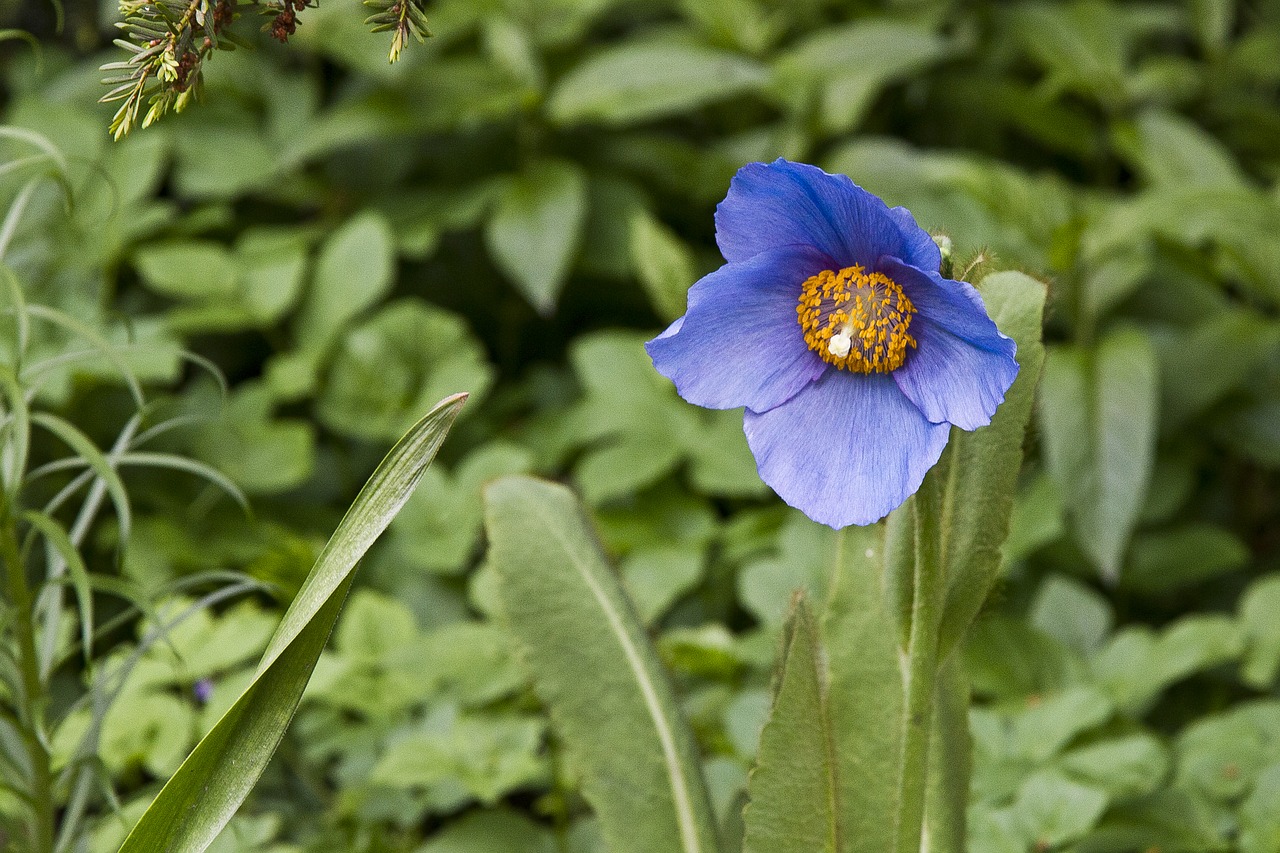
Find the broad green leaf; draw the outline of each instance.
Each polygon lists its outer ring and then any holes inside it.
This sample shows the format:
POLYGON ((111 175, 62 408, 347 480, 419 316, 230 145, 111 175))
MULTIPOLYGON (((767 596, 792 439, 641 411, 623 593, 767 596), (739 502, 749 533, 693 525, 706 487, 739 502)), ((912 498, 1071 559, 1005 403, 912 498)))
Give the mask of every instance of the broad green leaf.
POLYGON ((1030 623, 1036 628, 1083 655, 1089 655, 1100 647, 1111 631, 1115 618, 1111 605, 1102 595, 1078 581, 1061 575, 1051 575, 1040 585, 1028 616, 1030 623))
POLYGON ((439 573, 456 573, 466 569, 475 553, 481 534, 483 509, 481 492, 484 484, 501 476, 531 472, 533 465, 532 455, 526 448, 497 440, 485 445, 466 456, 449 475, 439 466, 432 467, 425 478, 437 487, 417 491, 391 525, 389 535, 396 554, 416 567, 439 573))
POLYGON ((485 395, 492 380, 492 370, 479 344, 462 318, 413 297, 390 303, 369 320, 347 332, 339 344, 327 381, 315 408, 321 421, 338 432, 371 440, 390 440, 412 424, 418 413, 452 389, 465 387, 476 401, 485 395))
POLYGON ((1008 18, 1013 34, 1031 56, 1050 73, 1043 87, 1052 91, 1064 89, 1079 90, 1106 103, 1121 98, 1129 36, 1118 8, 1098 1, 1066 4, 1035 1, 1018 4, 1008 18))
POLYGON ((631 42, 607 49, 572 69, 556 84, 549 103, 550 116, 560 125, 590 120, 612 125, 625 125, 689 111, 710 103, 760 88, 768 77, 766 71, 754 61, 736 54, 690 43, 672 40, 668 41, 631 42))
POLYGON ((315 462, 315 429, 311 422, 298 419, 281 419, 273 416, 273 401, 271 391, 259 381, 242 382, 215 419, 199 427, 194 438, 195 454, 226 475, 247 492, 258 494, 278 493, 300 485, 311 475, 315 462))
POLYGON ((1192 417, 1203 413, 1231 393, 1245 391, 1255 384, 1259 371, 1280 347, 1280 324, 1254 311, 1234 309, 1218 312, 1189 329, 1180 329, 1159 339, 1162 415, 1164 422, 1170 426, 1183 424, 1192 417), (1203 369, 1205 364, 1212 365, 1212 370, 1203 369))
POLYGON ((700 551, 688 548, 667 546, 648 549, 630 555, 620 567, 626 589, 642 621, 647 625, 655 624, 674 602, 695 586, 702 577, 704 558, 700 551))
POLYGON ((1123 588, 1140 593, 1169 595, 1187 587, 1203 583, 1242 567, 1248 562, 1250 554, 1247 545, 1228 530, 1207 523, 1191 523, 1156 533, 1142 534, 1134 538, 1129 559, 1120 583, 1123 588))
POLYGON ((695 261, 691 249, 668 227, 646 212, 640 210, 630 219, 628 248, 632 265, 647 293, 651 304, 659 317, 666 321, 674 320, 685 312, 687 292, 697 277, 695 261))
POLYGON ((1108 690, 1122 709, 1134 714, 1145 711, 1162 690, 1176 682, 1193 674, 1240 658, 1245 648, 1243 631, 1234 619, 1218 615, 1194 615, 1181 619, 1159 634, 1142 627, 1130 627, 1116 633, 1089 663, 1095 679, 1108 690))
POLYGON ((944 39, 926 29, 886 20, 862 20, 820 30, 780 56, 774 63, 773 93, 794 109, 805 107, 815 96, 819 104, 821 127, 831 133, 846 131, 856 126, 884 85, 922 70, 947 55, 948 45, 944 39))
POLYGON ((1101 789, 1077 783, 1054 771, 1043 771, 1030 777, 1022 786, 1012 807, 1012 811, 1029 849, 1054 849, 1083 837, 1100 819, 1108 803, 1107 795, 1101 789))
POLYGON ((1276 619, 1276 614, 1280 612, 1280 576, 1271 575, 1258 580, 1243 595, 1239 604, 1239 616, 1242 629, 1246 637, 1247 649, 1241 672, 1244 682, 1258 689, 1268 689, 1275 681, 1280 668, 1280 620, 1276 619))
POLYGON ((1133 329, 1112 332, 1097 347, 1057 346, 1048 352, 1041 395, 1040 421, 1049 469, 1063 495, 1072 520, 1075 539, 1109 583, 1118 579, 1125 550, 1142 506, 1153 467, 1158 409, 1158 378, 1153 348, 1145 335, 1133 329))
POLYGON ((1004 272, 985 277, 979 289, 988 311, 1003 333, 1016 341, 1019 373, 989 425, 972 432, 952 429, 949 469, 943 485, 942 548, 947 588, 939 639, 940 659, 944 659, 972 622, 995 580, 1001 564, 1001 548, 1009 532, 1015 490, 1022 459, 1023 440, 1040 377, 1043 354, 1041 342, 1042 317, 1046 292, 1043 284, 1020 273, 1004 272))
POLYGON ((319 558, 269 643, 252 683, 204 738, 168 782, 123 843, 121 853, 176 851, 198 853, 208 847, 250 792, 282 738, 353 581, 355 565, 408 498, 440 446, 466 398, 460 394, 441 401, 390 452, 353 503, 319 558))
POLYGON ((748 785, 749 802, 745 811, 745 853, 838 853, 846 849, 836 809, 838 795, 833 716, 828 699, 826 658, 817 629, 803 592, 794 599, 786 633, 777 692, 770 717, 762 733, 756 763, 748 785))
POLYGON ((393 789, 411 789, 460 784, 469 796, 490 805, 519 788, 545 784, 549 775, 546 756, 542 754, 546 723, 541 717, 509 714, 447 714, 439 726, 423 724, 421 731, 412 731, 388 746, 370 772, 371 783, 393 789))
POLYGON ((1270 765, 1260 773, 1252 791, 1240 808, 1240 853, 1268 853, 1280 848, 1280 763, 1270 765))
POLYGON ((450 823, 418 849, 417 853, 516 853, 556 853, 559 849, 551 832, 519 812, 503 809, 470 813, 450 823))
POLYGON ((1119 147, 1150 185, 1180 188, 1199 185, 1218 189, 1244 187, 1246 183, 1229 149, 1204 130, 1176 114, 1156 109, 1149 109, 1141 114, 1133 124, 1121 124, 1115 133, 1119 147))
POLYGON ((1155 736, 1145 733, 1137 733, 1119 737, 1102 740, 1071 750, 1057 758, 1056 766, 1075 779, 1099 788, 1115 799, 1131 798, 1148 794, 1160 787, 1168 775, 1170 763, 1166 748, 1155 736))
POLYGON ((842 535, 825 526, 813 522, 798 512, 788 513, 785 522, 777 537, 777 555, 749 562, 737 574, 737 591, 740 602, 764 625, 778 627, 784 625, 791 611, 793 594, 802 588, 813 601, 824 601, 833 554, 842 535))
POLYGON ((1176 775, 1178 787, 1218 803, 1232 802, 1246 794, 1261 770, 1280 761, 1280 705, 1272 700, 1255 700, 1238 704, 1226 711, 1201 717, 1178 734, 1174 747, 1177 763, 1176 775))
POLYGON ((349 323, 384 297, 394 282, 394 236, 389 225, 380 215, 365 212, 349 220, 326 241, 316 261, 313 279, 295 326, 295 336, 300 347, 311 352, 323 352, 349 323))
POLYGON ((142 248, 135 257, 139 271, 147 285, 160 294, 174 298, 209 300, 231 297, 236 292, 238 273, 237 266, 230 251, 220 244, 209 241, 190 240, 155 244, 142 248))
POLYGON ((522 295, 543 315, 552 313, 578 250, 587 206, 587 184, 579 167, 563 161, 546 161, 538 164, 511 179, 500 198, 485 230, 486 243, 495 263, 513 282, 522 295))
POLYGON ((582 791, 599 816, 604 836, 614 853, 712 853, 717 850, 715 823, 692 737, 657 658, 617 579, 609 568, 574 496, 563 487, 520 476, 495 481, 486 491, 486 524, 491 545, 490 562, 498 573, 503 610, 522 649, 538 693, 549 706, 555 728, 566 743, 582 776, 582 791))

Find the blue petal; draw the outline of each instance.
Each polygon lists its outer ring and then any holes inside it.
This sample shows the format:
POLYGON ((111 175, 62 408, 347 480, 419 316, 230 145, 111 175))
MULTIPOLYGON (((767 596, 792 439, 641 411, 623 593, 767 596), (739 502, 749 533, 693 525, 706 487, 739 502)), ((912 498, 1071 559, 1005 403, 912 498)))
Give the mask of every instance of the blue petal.
POLYGON ((894 255, 902 259, 907 263, 922 270, 939 270, 942 262, 941 251, 931 235, 919 227, 913 215, 907 208, 898 206, 889 209, 889 213, 897 223, 908 243, 904 254, 889 252, 884 254, 894 255))
POLYGON ((858 264, 870 268, 882 254, 907 259, 925 268, 938 268, 940 256, 929 235, 920 229, 908 214, 891 211, 883 202, 842 175, 831 175, 813 166, 778 160, 771 164, 755 163, 742 167, 733 179, 726 198, 718 205, 715 216, 718 245, 727 262, 743 261, 763 251, 783 245, 812 245, 836 261, 836 269, 858 264))
POLYGON ((932 423, 948 422, 969 431, 988 424, 1017 375, 1016 343, 1002 334, 987 314, 981 297, 970 284, 942 278, 939 274, 919 270, 893 258, 882 259, 879 269, 899 284, 918 311, 909 328, 918 345, 907 353, 905 363, 891 375, 906 396, 919 408, 932 423))
POLYGON ((762 479, 788 503, 818 522, 837 528, 853 524, 870 524, 889 513, 918 489, 926 473, 937 461, 949 437, 950 425, 930 423, 886 374, 857 375, 833 370, 784 404, 762 414, 746 411, 744 429, 762 479))
POLYGON ((763 252, 741 263, 728 264, 694 284, 689 293, 689 313, 645 346, 657 370, 675 383, 678 393, 689 402, 709 408, 724 409, 745 406, 764 412, 787 400, 823 373, 827 365, 806 345, 797 318, 796 307, 802 282, 830 265, 830 260, 808 246, 789 246, 763 252))

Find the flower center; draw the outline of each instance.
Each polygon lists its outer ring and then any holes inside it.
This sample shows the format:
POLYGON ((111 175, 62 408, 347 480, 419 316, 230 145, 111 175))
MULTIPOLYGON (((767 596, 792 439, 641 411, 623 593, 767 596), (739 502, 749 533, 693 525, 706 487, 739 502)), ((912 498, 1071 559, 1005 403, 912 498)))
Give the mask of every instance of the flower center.
POLYGON ((809 278, 803 283, 797 309, 798 319, 806 344, 827 362, 838 368, 860 373, 887 373, 899 368, 904 363, 907 347, 916 347, 916 341, 908 332, 916 308, 898 284, 882 273, 867 274, 861 266, 856 265, 836 271, 825 270, 809 278))

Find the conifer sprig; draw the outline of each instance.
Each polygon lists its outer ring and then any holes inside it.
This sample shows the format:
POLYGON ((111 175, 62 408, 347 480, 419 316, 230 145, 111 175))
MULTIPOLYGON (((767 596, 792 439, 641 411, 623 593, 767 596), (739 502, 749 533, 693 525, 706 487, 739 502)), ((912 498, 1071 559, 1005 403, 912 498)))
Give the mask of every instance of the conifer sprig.
MULTIPOLYGON (((114 87, 99 100, 104 103, 121 102, 108 129, 117 141, 140 125, 146 128, 169 111, 180 112, 201 92, 203 63, 214 50, 228 50, 248 45, 228 30, 244 8, 252 6, 271 19, 262 28, 278 41, 287 42, 299 26, 298 13, 315 4, 315 0, 119 0, 122 19, 117 25, 127 35, 114 43, 131 54, 128 59, 103 65, 104 84, 114 87)), ((393 32, 388 61, 397 62, 410 36, 421 42, 430 35, 422 0, 363 0, 375 13, 366 20, 374 32, 393 32)))

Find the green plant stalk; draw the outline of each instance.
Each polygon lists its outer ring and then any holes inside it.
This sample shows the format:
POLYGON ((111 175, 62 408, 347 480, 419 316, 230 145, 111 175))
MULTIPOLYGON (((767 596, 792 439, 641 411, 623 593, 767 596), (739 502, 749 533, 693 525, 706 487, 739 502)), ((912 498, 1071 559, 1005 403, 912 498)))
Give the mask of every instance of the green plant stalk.
POLYGON ((911 622, 906 657, 903 739, 896 822, 896 853, 919 853, 921 846, 928 788, 928 763, 932 717, 938 674, 938 629, 945 590, 945 582, 940 544, 941 494, 937 477, 931 474, 913 500, 916 540, 912 590, 911 622))
POLYGON ((18 541, 17 522, 6 499, 0 510, 0 555, 5 565, 9 598, 15 612, 14 629, 18 646, 17 657, 23 681, 20 716, 23 725, 22 734, 32 765, 31 789, 33 821, 32 853, 47 853, 54 848, 54 827, 53 778, 50 753, 40 733, 44 694, 36 645, 32 595, 26 577, 18 541))

